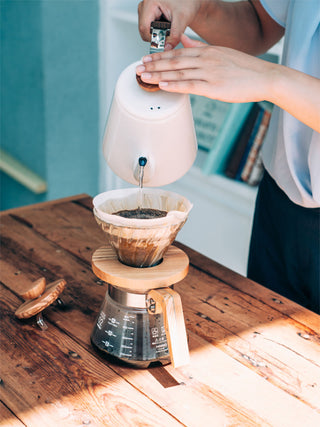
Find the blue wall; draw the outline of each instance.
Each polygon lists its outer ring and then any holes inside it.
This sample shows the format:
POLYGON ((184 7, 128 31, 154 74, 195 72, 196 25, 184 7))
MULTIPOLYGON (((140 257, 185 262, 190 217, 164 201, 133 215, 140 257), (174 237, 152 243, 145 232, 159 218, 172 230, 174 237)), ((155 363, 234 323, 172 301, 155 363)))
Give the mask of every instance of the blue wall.
POLYGON ((1 210, 9 208, 85 192, 91 195, 98 193, 99 119, 98 74, 98 0, 58 0, 54 1, 38 0, 1 0, 1 147, 46 180, 48 184, 48 192, 37 196, 1 172, 1 210))

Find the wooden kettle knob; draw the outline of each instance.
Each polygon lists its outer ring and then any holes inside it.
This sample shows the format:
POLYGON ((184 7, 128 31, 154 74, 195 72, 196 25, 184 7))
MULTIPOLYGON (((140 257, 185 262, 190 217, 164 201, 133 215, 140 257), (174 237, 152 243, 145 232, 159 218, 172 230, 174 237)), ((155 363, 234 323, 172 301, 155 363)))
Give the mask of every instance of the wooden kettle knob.
POLYGON ((179 294, 170 288, 151 289, 148 293, 149 307, 149 312, 154 314, 163 313, 165 330, 172 364, 174 368, 186 365, 190 362, 189 352, 185 324, 183 314, 181 299, 179 294))

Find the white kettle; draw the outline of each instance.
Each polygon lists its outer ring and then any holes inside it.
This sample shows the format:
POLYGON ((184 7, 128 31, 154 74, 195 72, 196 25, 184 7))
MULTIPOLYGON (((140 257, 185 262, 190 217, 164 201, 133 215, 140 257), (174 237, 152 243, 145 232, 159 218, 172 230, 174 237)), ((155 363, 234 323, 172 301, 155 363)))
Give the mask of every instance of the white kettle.
POLYGON ((197 145, 189 96, 185 94, 170 93, 160 90, 153 92, 148 92, 141 88, 136 80, 136 66, 141 62, 136 62, 127 67, 121 74, 117 82, 104 136, 103 147, 104 156, 108 164, 114 173, 126 181, 133 184, 139 184, 139 159, 144 159, 142 166, 144 166, 143 184, 150 187, 161 186, 174 182, 185 174, 192 165, 196 157, 197 145))

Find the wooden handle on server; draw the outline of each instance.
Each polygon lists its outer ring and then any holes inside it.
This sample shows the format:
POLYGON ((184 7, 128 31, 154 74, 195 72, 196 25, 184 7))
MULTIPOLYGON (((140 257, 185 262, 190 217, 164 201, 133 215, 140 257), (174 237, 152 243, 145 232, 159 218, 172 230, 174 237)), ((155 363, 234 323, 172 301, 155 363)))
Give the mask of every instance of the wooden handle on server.
POLYGON ((186 331, 180 295, 170 288, 161 288, 159 289, 154 289, 149 291, 148 294, 149 303, 151 303, 151 309, 149 305, 149 311, 155 314, 163 312, 165 330, 172 364, 174 368, 186 365, 190 362, 186 331))

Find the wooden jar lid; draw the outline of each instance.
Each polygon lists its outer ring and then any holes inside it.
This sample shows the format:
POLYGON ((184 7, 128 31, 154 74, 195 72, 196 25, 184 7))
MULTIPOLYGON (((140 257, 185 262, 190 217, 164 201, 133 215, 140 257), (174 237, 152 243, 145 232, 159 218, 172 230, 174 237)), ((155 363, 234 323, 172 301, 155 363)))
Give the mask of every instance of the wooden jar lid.
POLYGON ((153 267, 140 268, 128 266, 123 264, 119 261, 115 252, 111 246, 103 246, 96 250, 92 257, 92 268, 95 275, 102 280, 113 285, 127 290, 132 292, 141 293, 145 293, 152 289, 161 288, 169 286, 180 281, 187 275, 189 266, 189 258, 182 250, 174 246, 170 246, 165 254, 161 263, 153 267))
POLYGON ((42 311, 56 300, 64 289, 67 282, 63 279, 59 279, 46 287, 44 293, 36 299, 27 301, 18 308, 15 313, 16 317, 21 319, 25 319, 34 316, 42 311))

